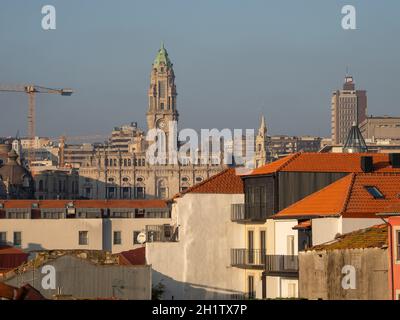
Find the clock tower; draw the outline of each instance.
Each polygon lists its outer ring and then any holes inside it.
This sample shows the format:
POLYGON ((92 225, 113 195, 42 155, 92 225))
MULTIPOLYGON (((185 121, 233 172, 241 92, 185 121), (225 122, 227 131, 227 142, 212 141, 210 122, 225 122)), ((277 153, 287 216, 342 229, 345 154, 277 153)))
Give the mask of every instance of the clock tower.
POLYGON ((173 69, 173 65, 169 59, 167 51, 162 43, 160 48, 154 61, 152 67, 149 91, 148 92, 148 98, 147 125, 149 130, 155 128, 162 129, 168 136, 169 125, 169 121, 178 121, 179 114, 176 108, 176 101, 177 95, 175 83, 175 77, 173 69))

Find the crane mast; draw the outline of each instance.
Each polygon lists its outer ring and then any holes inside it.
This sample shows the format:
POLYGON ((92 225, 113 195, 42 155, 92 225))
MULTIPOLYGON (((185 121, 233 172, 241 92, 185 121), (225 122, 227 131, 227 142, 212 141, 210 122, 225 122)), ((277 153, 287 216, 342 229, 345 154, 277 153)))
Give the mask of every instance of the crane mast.
POLYGON ((30 166, 32 162, 35 159, 34 142, 36 131, 36 93, 51 94, 56 94, 64 96, 71 96, 73 92, 72 89, 66 89, 68 88, 60 89, 56 89, 48 88, 40 86, 32 85, 18 85, 14 86, 4 85, 0 85, 0 92, 24 93, 28 95, 28 137, 29 141, 28 154, 28 162, 30 166))

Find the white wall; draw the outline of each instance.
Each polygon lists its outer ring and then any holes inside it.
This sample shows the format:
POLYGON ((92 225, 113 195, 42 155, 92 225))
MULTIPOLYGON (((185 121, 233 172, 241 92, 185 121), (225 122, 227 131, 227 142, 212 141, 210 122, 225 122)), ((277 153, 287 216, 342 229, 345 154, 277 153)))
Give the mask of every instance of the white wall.
POLYGON ((275 250, 274 255, 288 255, 287 240, 288 236, 290 235, 294 236, 294 254, 297 255, 298 253, 298 231, 292 228, 298 224, 297 220, 275 220, 275 250))
MULTIPOLYGON (((298 220, 284 220, 274 220, 275 230, 275 244, 274 255, 288 255, 288 236, 294 236, 294 255, 298 255, 298 231, 292 228, 298 224, 298 220)), ((297 288, 297 279, 287 279, 282 277, 274 276, 267 276, 267 298, 275 299, 276 298, 289 298, 289 284, 295 283, 297 288)), ((299 291, 296 291, 295 296, 297 297, 299 291)))
POLYGON ((189 193, 177 199, 172 211, 173 217, 179 225, 179 242, 173 243, 146 243, 146 256, 153 269, 153 285, 161 281, 166 285, 165 299, 195 299, 207 299, 226 298, 230 295, 244 292, 246 287, 246 275, 244 270, 230 266, 231 260, 230 252, 232 248, 245 248, 246 244, 245 234, 245 226, 231 221, 231 204, 244 202, 244 196, 240 194, 201 194, 189 193))
POLYGON ((331 218, 317 218, 312 220, 312 244, 313 246, 317 245, 334 240, 336 235, 342 233, 342 217, 335 217, 331 218))

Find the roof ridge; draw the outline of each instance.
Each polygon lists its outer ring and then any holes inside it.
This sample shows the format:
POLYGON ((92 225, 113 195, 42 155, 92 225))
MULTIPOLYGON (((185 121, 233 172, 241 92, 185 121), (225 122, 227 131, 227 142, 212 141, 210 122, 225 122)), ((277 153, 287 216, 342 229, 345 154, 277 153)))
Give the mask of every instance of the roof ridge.
POLYGON ((355 180, 356 176, 356 173, 351 173, 351 180, 349 185, 348 188, 345 199, 343 205, 341 212, 340 210, 340 215, 342 215, 345 211, 349 202, 351 194, 355 180))
POLYGON ((284 168, 295 159, 299 157, 301 153, 302 152, 297 152, 297 153, 290 155, 288 161, 284 162, 282 165, 277 168, 276 172, 278 172, 284 168))

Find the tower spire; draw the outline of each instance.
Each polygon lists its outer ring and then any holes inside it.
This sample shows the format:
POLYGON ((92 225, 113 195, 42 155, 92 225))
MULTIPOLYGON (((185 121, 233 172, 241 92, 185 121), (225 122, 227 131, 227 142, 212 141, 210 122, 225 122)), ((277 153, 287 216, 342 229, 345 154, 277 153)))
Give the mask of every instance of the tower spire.
POLYGON ((265 117, 262 113, 261 117, 259 130, 259 134, 262 135, 266 135, 267 129, 265 119, 265 117))

